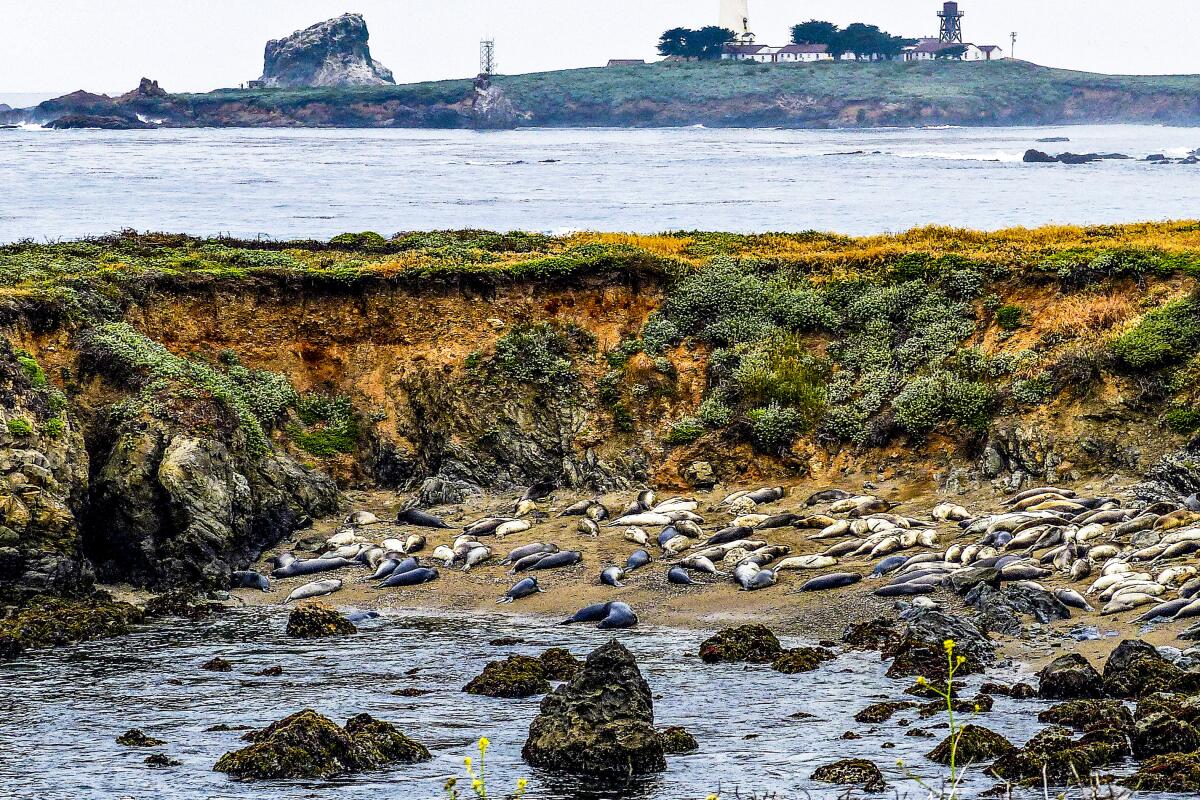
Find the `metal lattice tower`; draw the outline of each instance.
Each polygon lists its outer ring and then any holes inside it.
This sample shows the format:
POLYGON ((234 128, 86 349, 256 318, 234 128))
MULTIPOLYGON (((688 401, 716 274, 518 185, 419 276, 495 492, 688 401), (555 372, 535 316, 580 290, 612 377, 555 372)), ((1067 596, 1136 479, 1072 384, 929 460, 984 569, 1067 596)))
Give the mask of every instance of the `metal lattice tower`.
POLYGON ((958 2, 945 2, 942 11, 938 12, 940 20, 940 43, 963 43, 962 19, 965 13, 959 10, 958 2))
POLYGON ((496 71, 495 44, 494 40, 489 39, 480 41, 480 75, 491 77, 496 71))
POLYGON ((1015 47, 1018 37, 1018 33, 1014 31, 1010 34, 1010 38, 1011 44, 1009 56, 1015 60, 1015 47))

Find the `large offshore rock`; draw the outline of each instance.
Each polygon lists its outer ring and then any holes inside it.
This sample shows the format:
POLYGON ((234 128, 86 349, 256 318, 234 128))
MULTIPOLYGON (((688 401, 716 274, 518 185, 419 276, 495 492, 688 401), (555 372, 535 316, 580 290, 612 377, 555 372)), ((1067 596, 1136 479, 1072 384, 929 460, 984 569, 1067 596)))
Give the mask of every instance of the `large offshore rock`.
POLYGON ((549 770, 583 775, 621 779, 666 769, 662 738, 653 725, 653 698, 632 654, 615 639, 591 652, 582 670, 576 676, 543 699, 539 716, 534 719, 522 752, 523 758, 531 765, 549 770))
POLYGON ((1043 699, 1060 699, 1067 700, 1089 698, 1100 698, 1105 694, 1101 676, 1081 654, 1070 653, 1056 659, 1039 672, 1039 697, 1043 699))
POLYGON ((938 611, 927 611, 910 616, 904 628, 884 647, 883 655, 894 660, 887 674, 893 677, 912 675, 922 675, 931 679, 944 680, 948 671, 947 653, 943 646, 948 639, 955 643, 954 654, 966 659, 959 669, 962 674, 981 672, 995 660, 995 649, 990 639, 968 620, 938 611))
POLYGON ((363 17, 358 14, 345 14, 339 17, 319 23, 282 39, 269 41, 265 49, 262 82, 268 88, 373 86, 395 83, 392 72, 371 57, 368 42, 369 34, 363 17))

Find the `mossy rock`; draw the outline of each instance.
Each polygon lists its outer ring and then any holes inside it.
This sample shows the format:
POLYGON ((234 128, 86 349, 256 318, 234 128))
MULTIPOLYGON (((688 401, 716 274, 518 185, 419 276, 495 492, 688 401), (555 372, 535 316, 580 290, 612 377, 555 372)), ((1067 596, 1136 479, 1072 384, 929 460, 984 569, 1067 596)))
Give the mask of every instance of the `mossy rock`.
POLYGON ((1144 762, 1135 774, 1119 780, 1120 784, 1135 791, 1182 793, 1200 792, 1200 753, 1177 753, 1151 757, 1144 762))
MULTIPOLYGON (((991 711, 995 701, 990 695, 981 694, 969 699, 952 698, 950 707, 955 714, 964 714, 987 713, 991 711)), ((922 719, 926 719, 948 710, 946 701, 940 698, 929 703, 922 705, 918 713, 922 719)))
POLYGON ((812 671, 816 669, 825 661, 835 659, 836 655, 833 651, 823 648, 802 647, 786 650, 773 660, 771 665, 774 670, 787 674, 794 674, 812 671))
POLYGON ((699 744, 692 734, 682 727, 678 726, 672 726, 660 731, 662 742, 663 753, 669 755, 690 753, 699 749, 699 744))
POLYGON ((169 617, 179 617, 191 620, 202 619, 212 615, 215 608, 221 608, 205 601, 194 594, 186 592, 169 592, 157 596, 148 601, 144 607, 145 616, 150 618, 169 617))
POLYGON ((512 655, 502 661, 488 662, 481 674, 472 679, 462 690, 467 693, 499 698, 525 698, 549 692, 551 688, 547 679, 545 667, 540 659, 518 655, 512 655))
POLYGON ((578 659, 564 648, 551 648, 542 653, 539 657, 543 667, 546 679, 552 681, 567 681, 574 677, 583 667, 583 662, 578 659))
POLYGON ((163 753, 156 753, 147 757, 143 762, 149 766, 163 768, 179 766, 181 762, 163 753))
POLYGON ((116 743, 128 747, 157 747, 165 744, 165 741, 154 738, 146 734, 140 729, 135 728, 127 731, 116 738, 116 743))
POLYGON ((948 736, 926 756, 935 762, 948 765, 951 761, 951 754, 953 749, 956 763, 960 765, 973 764, 999 757, 1016 750, 1015 746, 1003 736, 981 726, 965 725, 958 733, 948 736))
POLYGON ((883 791, 886 787, 886 783, 880 770, 874 763, 865 759, 845 759, 820 767, 812 773, 811 779, 815 781, 844 785, 861 786, 865 791, 872 792, 883 791))
POLYGON ((1137 759, 1160 755, 1192 752, 1200 749, 1200 732, 1188 722, 1178 719, 1170 711, 1151 715, 1138 721, 1131 737, 1133 754, 1137 759))
POLYGON ((1038 714, 1038 721, 1083 730, 1095 730, 1103 728, 1114 728, 1123 729, 1133 724, 1133 717, 1128 709, 1119 701, 1102 699, 1080 699, 1060 703, 1038 714))
POLYGON ((842 642, 849 647, 857 649, 874 650, 882 650, 896 634, 896 626, 894 622, 884 619, 877 619, 847 626, 842 635, 842 642))
POLYGON ((289 615, 286 632, 290 636, 296 638, 319 638, 348 635, 358 632, 356 626, 336 611, 317 603, 304 603, 293 609, 289 615))
POLYGON ((232 669, 232 664, 227 660, 218 656, 213 658, 201 665, 200 669, 216 672, 230 672, 232 669))
POLYGON ((896 712, 916 708, 918 704, 911 701, 893 701, 872 704, 859 711, 854 718, 858 722, 866 724, 876 724, 888 721, 896 712))
POLYGON ((405 736, 393 726, 364 714, 352 718, 345 728, 307 708, 276 722, 262 730, 249 733, 244 738, 253 743, 249 746, 223 755, 213 769, 240 778, 258 779, 329 778, 378 768, 391 762, 413 763, 430 759, 429 750, 405 736))
POLYGON ((1125 755, 1125 749, 1112 741, 1073 741, 1069 730, 1059 727, 1051 727, 1040 732, 1021 748, 1002 756, 990 767, 990 771, 998 777, 1026 785, 1040 785, 1044 775, 1051 785, 1073 784, 1086 779, 1093 768, 1118 761, 1125 755))
POLYGON ((1200 691, 1200 673, 1187 672, 1161 656, 1153 646, 1139 640, 1125 640, 1118 645, 1105 663, 1103 674, 1103 690, 1109 697, 1127 699, 1158 692, 1176 692, 1190 695, 1200 691))
POLYGON ((15 657, 25 650, 62 645, 128 634, 133 625, 144 620, 143 612, 130 604, 112 601, 100 596, 86 599, 69 599, 42 595, 33 598, 24 606, 0 622, 0 659, 15 657))
POLYGON ((758 663, 771 663, 784 652, 778 638, 762 624, 749 624, 732 628, 723 629, 700 644, 699 655, 702 661, 707 664, 735 662, 758 663))
POLYGON ((1043 699, 1063 699, 1100 698, 1105 694, 1101 676, 1081 654, 1071 653, 1057 658, 1039 672, 1039 697, 1043 699))
POLYGON ((1027 683, 1018 683, 1010 685, 986 681, 980 686, 980 692, 984 694, 1006 696, 1016 699, 1029 699, 1037 696, 1037 691, 1034 687, 1027 683))

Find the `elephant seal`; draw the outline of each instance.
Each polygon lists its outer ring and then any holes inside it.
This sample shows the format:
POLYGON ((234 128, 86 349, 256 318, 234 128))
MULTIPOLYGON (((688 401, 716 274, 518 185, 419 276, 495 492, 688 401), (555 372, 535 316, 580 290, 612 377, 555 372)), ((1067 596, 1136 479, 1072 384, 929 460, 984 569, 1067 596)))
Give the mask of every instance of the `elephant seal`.
POLYGON ((514 562, 511 569, 509 570, 509 574, 515 574, 532 569, 538 562, 552 555, 552 553, 541 552, 537 552, 521 558, 514 562))
POLYGON ((496 602, 500 604, 513 602, 543 591, 540 587, 536 577, 530 577, 521 580, 512 586, 505 595, 496 602))
POLYGON ((390 583, 391 580, 397 579, 403 574, 414 570, 420 568, 418 560, 414 557, 409 557, 397 563, 395 567, 384 577, 382 587, 394 585, 399 585, 390 583))
POLYGON ((464 562, 463 571, 468 572, 475 566, 485 561, 491 557, 491 549, 485 546, 479 545, 470 549, 467 553, 464 562))
POLYGON ((754 591, 776 585, 778 581, 777 574, 774 570, 760 569, 749 580, 744 587, 746 591, 754 591))
POLYGON ((283 567, 273 570, 272 577, 279 579, 315 574, 352 565, 355 562, 342 558, 317 558, 313 559, 296 560, 283 567))
POLYGON ((438 579, 440 574, 436 568, 427 568, 418 567, 404 572, 394 573, 376 588, 384 588, 402 586, 415 586, 438 579))
POLYGON ((516 548, 509 552, 505 559, 501 563, 502 566, 508 566, 528 556, 538 554, 547 554, 558 552, 558 545, 541 543, 533 543, 516 548))
POLYGON ((338 579, 328 579, 326 580, 312 582, 299 587, 292 591, 285 600, 285 604, 295 601, 326 595, 342 589, 342 581, 338 579))
POLYGON ((551 481, 538 481, 529 487, 522 496, 520 500, 537 501, 545 499, 551 495, 557 487, 555 483, 551 481))
POLYGON ((902 567, 908 561, 908 557, 903 555, 894 555, 883 559, 876 565, 870 577, 879 578, 902 567))
POLYGON ((622 602, 614 602, 609 605, 607 614, 598 624, 598 629, 624 629, 631 628, 637 625, 638 621, 637 615, 630 606, 622 602))
POLYGON ((346 619, 355 624, 368 621, 373 619, 377 619, 382 616, 379 612, 371 610, 356 610, 345 614, 346 619))
POLYGON ((395 558, 388 558, 379 563, 377 570, 370 576, 370 580, 380 580, 387 577, 393 573, 401 561, 395 558))
POLYGON ((662 548, 667 542, 676 537, 681 535, 673 523, 663 528, 659 534, 656 541, 659 547, 662 548))
POLYGON ((793 513, 782 513, 767 517, 754 526, 754 530, 766 530, 793 526, 795 522, 799 521, 803 518, 793 513))
POLYGON ((874 594, 879 597, 891 597, 920 595, 932 593, 936 588, 934 584, 928 583, 910 583, 912 582, 882 586, 875 590, 874 594))
POLYGON ((1174 600, 1165 602, 1158 605, 1141 615, 1135 618, 1134 622, 1151 622, 1160 619, 1173 617, 1178 612, 1190 604, 1192 601, 1186 598, 1181 598, 1174 600))
POLYGON ((834 502, 847 499, 852 496, 848 492, 838 489, 831 489, 814 493, 805 500, 805 506, 810 507, 825 503, 834 502))
POLYGON ((750 492, 743 496, 750 499, 757 505, 772 503, 784 498, 785 490, 781 487, 765 487, 750 492))
POLYGON ((648 564, 652 559, 648 552, 643 549, 637 549, 627 559, 624 571, 631 572, 648 564))
POLYGON ((397 516, 397 523, 406 524, 422 527, 437 528, 447 529, 451 527, 442 518, 415 508, 410 508, 400 512, 397 516))
POLYGON ((580 516, 585 515, 587 511, 590 507, 599 501, 594 498, 590 498, 585 500, 579 501, 569 506, 560 513, 560 516, 580 516))
POLYGON ((346 517, 343 524, 357 527, 375 524, 380 522, 379 518, 371 512, 359 510, 352 513, 346 517))
POLYGON ((271 564, 274 568, 283 568, 298 560, 291 552, 282 552, 267 559, 267 563, 271 564))
POLYGON ((558 624, 563 625, 567 625, 588 622, 597 622, 605 618, 608 614, 612 602, 604 602, 587 606, 577 612, 570 618, 558 624))
POLYGON ((236 571, 231 573, 230 588, 257 588, 264 592, 270 592, 270 582, 267 577, 255 571, 236 571))
POLYGON ((491 534, 502 525, 515 520, 511 517, 486 517, 471 523, 463 528, 464 534, 473 537, 483 536, 491 534))
POLYGON ((753 533, 753 528, 742 526, 731 526, 718 531, 705 542, 705 546, 709 547, 747 539, 751 537, 753 533))
POLYGON ((679 566, 675 566, 668 571, 667 578, 669 583, 677 585, 695 585, 696 582, 692 580, 690 576, 686 570, 679 566))
POLYGON ((859 573, 832 573, 810 579, 800 587, 799 591, 803 592, 810 591, 817 591, 845 587, 859 582, 862 578, 859 573))
POLYGON ((617 588, 622 588, 623 584, 619 582, 624 576, 624 571, 620 567, 612 566, 603 570, 600 576, 600 583, 617 588))
POLYGON ((574 565, 582 562, 582 553, 578 551, 563 551, 546 555, 527 569, 534 570, 552 569, 574 565))

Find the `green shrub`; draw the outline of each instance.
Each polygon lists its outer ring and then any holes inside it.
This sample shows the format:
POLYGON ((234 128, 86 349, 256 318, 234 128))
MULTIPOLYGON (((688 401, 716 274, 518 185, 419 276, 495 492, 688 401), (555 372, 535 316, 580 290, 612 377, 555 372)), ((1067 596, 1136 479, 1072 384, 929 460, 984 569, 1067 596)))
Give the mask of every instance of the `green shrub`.
POLYGON ((995 399, 993 390, 985 384, 963 380, 949 373, 942 372, 934 376, 918 378, 908 383, 893 402, 897 424, 910 435, 921 436, 948 422, 953 422, 963 427, 980 432, 985 430, 990 421, 995 399))
POLYGON ((764 408, 753 409, 746 414, 750 424, 753 441, 763 451, 776 452, 789 446, 804 426, 806 422, 801 413, 795 409, 782 407, 775 403, 764 408))
POLYGON ((1010 304, 1002 306, 996 310, 994 318, 997 326, 1006 331, 1012 331, 1018 329, 1023 326, 1025 314, 1024 310, 1019 306, 1010 304))
POLYGON ((25 350, 17 350, 16 354, 18 365, 21 371, 29 381, 32 386, 36 388, 41 388, 47 386, 48 381, 45 372, 34 357, 25 350))
POLYGON ((66 423, 64 419, 56 416, 51 418, 44 423, 43 428, 45 434, 50 437, 57 439, 61 438, 66 433, 66 423))
POLYGON ((1188 435, 1200 430, 1200 409, 1189 407, 1181 407, 1177 406, 1170 409, 1164 414, 1163 423, 1169 430, 1182 435, 1188 435))
POLYGON ((550 390, 565 390, 577 382, 579 375, 573 363, 573 344, 564 330, 546 323, 518 326, 497 341, 495 355, 492 362, 496 369, 503 377, 518 383, 528 383, 550 390))
POLYGON ((1178 364, 1188 359, 1200 349, 1200 308, 1195 300, 1185 299, 1169 303, 1146 314, 1136 327, 1119 336, 1113 344, 1114 353, 1123 365, 1136 371, 1148 371, 1178 364))
POLYGON ((733 374, 732 385, 734 393, 747 406, 757 407, 777 405, 795 409, 808 424, 814 423, 824 410, 826 403, 826 392, 824 385, 829 373, 829 364, 811 355, 800 340, 794 337, 781 337, 766 341, 742 360, 733 374))
POLYGON ((648 354, 658 354, 680 343, 682 337, 678 328, 673 322, 656 313, 650 316, 642 330, 641 346, 648 354))
POLYGON ((288 434, 298 446, 314 456, 323 457, 352 453, 356 450, 360 434, 360 425, 349 397, 341 395, 315 394, 302 395, 297 402, 297 414, 304 426, 288 425, 288 434))
POLYGON ((27 437, 32 435, 34 431, 33 427, 29 420, 19 417, 11 418, 7 423, 7 429, 9 434, 16 437, 27 437))
POLYGON ((352 250, 363 250, 368 251, 381 249, 386 247, 388 243, 387 239, 378 233, 370 231, 356 233, 345 233, 335 236, 330 240, 330 244, 336 247, 352 250))
POLYGON ((731 424, 735 413, 718 394, 712 394, 704 399, 699 406, 698 415, 705 425, 711 428, 721 428, 731 424))
POLYGON ((1033 378, 1015 381, 1012 385, 1011 391, 1014 401, 1021 405, 1032 406, 1038 406, 1046 402, 1054 394, 1054 386, 1051 377, 1044 373, 1033 378))
POLYGON ((622 369, 628 362, 631 358, 642 350, 642 343, 635 339, 625 339, 618 346, 610 350, 605 353, 605 358, 611 368, 615 370, 622 369))
POLYGON ((616 431, 626 433, 633 432, 635 428, 634 419, 628 408, 622 403, 618 402, 612 406, 613 427, 616 431))
POLYGON ((673 446, 678 445, 690 444, 704 435, 706 429, 702 420, 696 417, 686 417, 673 423, 665 439, 666 443, 673 446))

